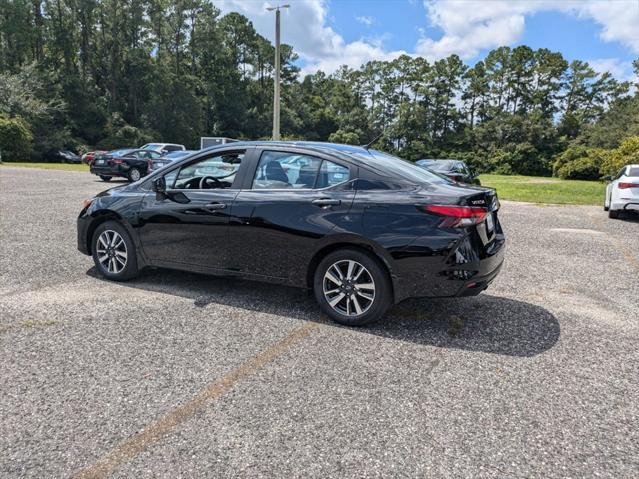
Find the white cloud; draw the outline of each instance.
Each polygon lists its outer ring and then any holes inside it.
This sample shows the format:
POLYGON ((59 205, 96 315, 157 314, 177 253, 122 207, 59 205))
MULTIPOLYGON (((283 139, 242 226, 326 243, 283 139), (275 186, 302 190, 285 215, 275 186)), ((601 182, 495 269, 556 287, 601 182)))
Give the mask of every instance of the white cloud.
POLYGON ((439 40, 423 37, 417 43, 416 50, 418 54, 431 59, 440 58, 455 53, 466 59, 474 57, 482 49, 513 44, 521 38, 525 28, 525 16, 541 11, 558 11, 583 18, 592 19, 602 27, 600 37, 605 41, 617 41, 639 53, 639 2, 635 0, 602 1, 598 0, 545 0, 493 1, 443 0, 424 0, 428 18, 432 25, 443 31, 443 36, 439 40))
MULTIPOLYGON (((416 19, 416 25, 421 37, 417 43, 413 54, 423 56, 431 60, 445 57, 454 53, 465 59, 473 58, 482 50, 504 45, 513 45, 520 40, 525 30, 526 17, 540 11, 558 11, 581 18, 593 20, 601 27, 600 36, 602 40, 619 42, 639 54, 639 0, 520 0, 516 1, 476 0, 421 0, 425 4, 427 21, 444 33, 439 39, 428 38, 416 19)), ((386 37, 383 33, 375 37, 368 37, 348 42, 329 25, 329 0, 290 0, 291 8, 282 10, 282 41, 292 45, 305 63, 302 74, 310 73, 319 69, 331 73, 344 64, 355 68, 371 60, 385 60, 392 59, 406 52, 389 50, 384 46, 386 37)), ((244 14, 251 20, 259 33, 272 41, 274 37, 274 13, 266 11, 266 7, 277 5, 274 0, 214 0, 214 4, 220 8, 224 14, 234 11, 244 14)), ((373 17, 357 17, 360 22, 375 21, 373 17)))
POLYGON ((375 24, 376 23, 376 19, 374 17, 370 16, 356 16, 355 18, 357 22, 358 22, 366 26, 371 26, 375 24))
POLYGON ((630 61, 622 61, 617 58, 603 58, 599 59, 594 59, 588 60, 588 64, 592 67, 592 69, 599 73, 609 72, 615 79, 622 81, 632 81, 634 76, 632 62, 630 61))
MULTIPOLYGON (((281 19, 281 28, 282 42, 291 44, 306 64, 301 74, 311 73, 320 69, 330 74, 343 65, 357 67, 371 60, 386 60, 394 58, 406 52, 400 51, 386 51, 378 40, 362 39, 348 43, 326 23, 328 7, 326 0, 290 0, 291 8, 282 10, 281 19)), ((213 2, 224 14, 233 11, 241 13, 250 19, 259 33, 270 40, 274 40, 274 13, 266 11, 266 7, 277 5, 268 1, 223 0, 213 2)))

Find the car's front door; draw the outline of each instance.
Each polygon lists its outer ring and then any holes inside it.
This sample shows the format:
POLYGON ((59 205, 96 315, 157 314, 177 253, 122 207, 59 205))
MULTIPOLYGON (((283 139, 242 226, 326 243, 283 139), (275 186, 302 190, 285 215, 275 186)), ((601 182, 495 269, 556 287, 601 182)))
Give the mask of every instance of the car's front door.
POLYGON ((172 169, 165 174, 166 193, 162 194, 151 192, 144 196, 139 219, 139 235, 143 251, 152 264, 185 265, 201 270, 226 268, 228 260, 228 231, 229 217, 234 200, 239 190, 237 186, 240 176, 241 166, 247 152, 246 148, 219 152, 195 159, 179 167, 172 169))
POLYGON ((298 152, 294 150, 264 150, 256 151, 253 179, 247 182, 236 198, 233 206, 230 230, 230 263, 232 268, 242 272, 292 280, 300 277, 307 267, 310 257, 323 237, 342 225, 354 199, 353 182, 355 168, 347 163, 298 152))

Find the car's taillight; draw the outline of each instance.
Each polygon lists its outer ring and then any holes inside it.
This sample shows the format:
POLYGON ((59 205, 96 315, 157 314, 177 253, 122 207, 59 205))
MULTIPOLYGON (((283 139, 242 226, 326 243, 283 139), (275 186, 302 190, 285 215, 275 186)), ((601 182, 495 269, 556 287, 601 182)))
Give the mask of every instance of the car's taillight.
POLYGON ((621 182, 617 184, 620 189, 624 189, 638 187, 639 189, 639 183, 621 182))
POLYGON ((452 205, 426 205, 421 207, 424 211, 445 217, 440 226, 443 227, 459 227, 470 226, 478 224, 485 220, 488 213, 487 209, 482 207, 476 207, 452 205))

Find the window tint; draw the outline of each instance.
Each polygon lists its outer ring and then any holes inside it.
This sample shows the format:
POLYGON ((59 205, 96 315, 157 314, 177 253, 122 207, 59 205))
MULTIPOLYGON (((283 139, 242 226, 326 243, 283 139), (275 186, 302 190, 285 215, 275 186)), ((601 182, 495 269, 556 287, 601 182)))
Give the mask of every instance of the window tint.
POLYGON ((321 160, 311 156, 301 154, 286 152, 264 151, 261 156, 255 175, 252 188, 255 189, 312 189, 316 181, 321 160))
POLYGON ((324 159, 321 166, 318 180, 315 188, 325 188, 339 184, 349 180, 349 170, 347 167, 325 160, 324 159))
POLYGON ((627 176, 632 177, 639 177, 639 167, 630 167, 628 170, 627 176))
MULTIPOLYGON (((227 152, 213 156, 209 156, 196 162, 184 166, 180 169, 176 179, 174 189, 208 189, 231 188, 237 172, 244 157, 244 151, 240 152, 227 152)), ((167 180, 167 187, 169 183, 167 180)))

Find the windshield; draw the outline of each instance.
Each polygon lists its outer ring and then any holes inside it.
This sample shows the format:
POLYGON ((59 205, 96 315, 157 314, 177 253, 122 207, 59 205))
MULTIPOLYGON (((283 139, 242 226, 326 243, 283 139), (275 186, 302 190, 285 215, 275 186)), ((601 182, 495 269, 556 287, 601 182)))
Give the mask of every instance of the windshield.
POLYGON ((161 147, 163 145, 159 144, 147 144, 143 146, 142 149, 149 150, 155 150, 161 147))
POLYGON ((439 175, 419 166, 414 163, 399 158, 386 153, 374 150, 369 150, 370 155, 355 153, 353 154, 364 163, 387 174, 416 183, 447 184, 451 181, 439 175))

